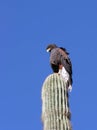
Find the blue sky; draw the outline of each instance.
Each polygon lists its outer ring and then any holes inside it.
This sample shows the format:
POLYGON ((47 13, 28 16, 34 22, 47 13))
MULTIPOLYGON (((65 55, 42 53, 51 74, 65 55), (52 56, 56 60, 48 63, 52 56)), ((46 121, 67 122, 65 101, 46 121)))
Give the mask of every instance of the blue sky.
POLYGON ((72 115, 72 124, 74 130, 97 130, 97 87, 96 83, 97 79, 97 0, 82 0, 80 1, 76 0, 72 1, 60 0, 62 1, 55 0, 51 0, 47 1, 43 0, 0 0, 0 130, 42 130, 41 113, 41 109, 42 105, 41 100, 41 91, 42 85, 45 79, 48 75, 52 73, 49 63, 49 54, 45 50, 46 46, 50 43, 55 43, 59 46, 65 47, 69 51, 73 66, 73 90, 70 94, 70 104, 72 115))

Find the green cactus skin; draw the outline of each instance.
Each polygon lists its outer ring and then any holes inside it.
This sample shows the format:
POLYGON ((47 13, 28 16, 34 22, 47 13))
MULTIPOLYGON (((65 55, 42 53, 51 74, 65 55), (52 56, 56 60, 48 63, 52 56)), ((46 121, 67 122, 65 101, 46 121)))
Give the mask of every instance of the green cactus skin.
POLYGON ((52 73, 54 74, 49 75, 44 82, 42 88, 42 118, 44 130, 72 130, 72 129, 70 121, 70 113, 69 106, 68 95, 68 91, 66 87, 66 84, 62 77, 57 73, 52 73))

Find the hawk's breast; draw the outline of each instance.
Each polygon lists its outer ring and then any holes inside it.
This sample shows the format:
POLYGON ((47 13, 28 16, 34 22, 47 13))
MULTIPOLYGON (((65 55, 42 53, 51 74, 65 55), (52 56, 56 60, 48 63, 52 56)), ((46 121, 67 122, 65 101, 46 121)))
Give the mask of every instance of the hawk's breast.
POLYGON ((56 48, 52 50, 50 56, 50 63, 53 64, 58 65, 60 62, 60 55, 58 49, 60 48, 56 48))

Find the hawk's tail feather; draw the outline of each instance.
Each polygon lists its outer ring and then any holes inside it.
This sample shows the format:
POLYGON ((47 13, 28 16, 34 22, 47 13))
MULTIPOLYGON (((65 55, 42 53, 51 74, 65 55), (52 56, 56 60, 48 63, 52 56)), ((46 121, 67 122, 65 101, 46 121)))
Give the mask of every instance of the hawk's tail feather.
POLYGON ((67 83, 67 87, 70 92, 72 91, 72 86, 69 81, 70 79, 70 77, 68 73, 64 67, 63 66, 61 70, 60 68, 58 73, 63 77, 63 78, 67 83))

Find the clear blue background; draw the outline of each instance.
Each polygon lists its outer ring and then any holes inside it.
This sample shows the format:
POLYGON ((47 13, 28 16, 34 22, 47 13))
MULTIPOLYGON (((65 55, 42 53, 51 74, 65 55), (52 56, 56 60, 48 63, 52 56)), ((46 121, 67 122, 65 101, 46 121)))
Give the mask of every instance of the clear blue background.
POLYGON ((97 66, 97 0, 80 0, 82 1, 74 0, 36 0, 0 0, 0 130, 42 130, 41 113, 41 109, 42 105, 41 100, 41 91, 42 85, 45 79, 52 71, 49 64, 49 54, 45 50, 46 46, 50 43, 55 43, 59 46, 65 47, 69 51, 73 66, 73 80, 74 80, 72 93, 70 93, 70 104, 72 115, 72 120, 73 130, 97 130, 97 66))

